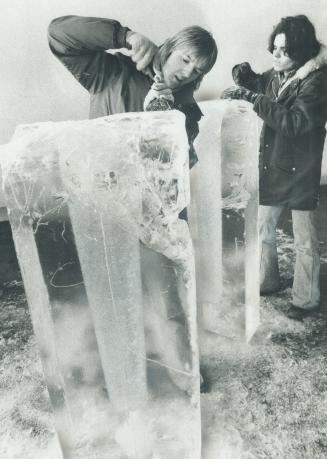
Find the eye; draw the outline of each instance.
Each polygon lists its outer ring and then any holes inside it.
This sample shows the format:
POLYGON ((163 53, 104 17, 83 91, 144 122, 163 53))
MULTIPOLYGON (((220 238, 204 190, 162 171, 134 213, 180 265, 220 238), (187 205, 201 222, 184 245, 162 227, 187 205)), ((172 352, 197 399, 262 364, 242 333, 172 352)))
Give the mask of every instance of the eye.
POLYGON ((188 58, 184 57, 183 58, 183 62, 185 63, 189 63, 190 62, 188 58))

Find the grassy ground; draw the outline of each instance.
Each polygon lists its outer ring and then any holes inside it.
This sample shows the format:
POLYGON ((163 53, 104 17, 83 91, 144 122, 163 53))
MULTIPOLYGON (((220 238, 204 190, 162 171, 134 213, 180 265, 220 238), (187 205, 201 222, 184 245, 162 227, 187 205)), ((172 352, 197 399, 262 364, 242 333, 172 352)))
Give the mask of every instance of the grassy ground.
POLYGON ((0 397, 1 401, 0 416, 0 457, 6 459, 16 459, 24 457, 28 459, 47 458, 57 458, 61 456, 53 455, 54 450, 59 451, 52 425, 51 412, 47 391, 44 382, 38 353, 22 284, 18 282, 13 282, 5 287, 1 298, 0 321, 0 397))
MULTIPOLYGON (((203 353, 202 362, 202 370, 210 384, 210 391, 202 396, 203 423, 206 427, 208 440, 208 457, 218 459, 267 459, 325 459, 327 454, 327 213, 327 189, 323 188, 319 210, 321 250, 321 312, 300 322, 289 320, 285 314, 291 300, 291 287, 287 288, 281 293, 261 298, 261 325, 250 344, 246 345, 205 335, 201 337, 203 353)), ((278 234, 280 271, 285 284, 291 284, 295 259, 291 234, 290 215, 285 214, 278 234)))
MULTIPOLYGON (((247 345, 204 337, 206 350, 203 360, 202 368, 211 384, 209 393, 203 394, 202 399, 204 422, 208 424, 209 435, 215 436, 214 427, 218 432, 218 438, 213 439, 213 444, 221 444, 220 453, 209 457, 220 459, 252 458, 287 459, 322 459, 327 457, 327 301, 326 292, 322 299, 322 312, 301 322, 290 321, 285 315, 291 296, 291 288, 279 294, 261 299, 261 325, 252 342, 247 345)), ((284 277, 289 276, 293 254, 290 248, 291 239, 280 231, 279 236, 284 277)))
MULTIPOLYGON (((203 458, 208 459, 276 459, 322 459, 327 457, 327 281, 327 195, 325 191, 322 201, 321 212, 322 309, 320 313, 301 322, 290 321, 284 314, 291 296, 291 289, 287 288, 279 294, 261 298, 261 325, 251 344, 247 345, 212 336, 202 336, 202 370, 210 384, 210 390, 201 396, 203 418, 204 446, 203 458)), ((1 297, 0 314, 0 457, 6 459, 59 459, 60 454, 52 423, 51 411, 43 378, 37 349, 22 285, 19 281, 6 284, 1 297)), ((279 233, 280 263, 282 277, 286 280, 291 280, 294 257, 292 242, 289 232, 289 224, 287 216, 279 233)))

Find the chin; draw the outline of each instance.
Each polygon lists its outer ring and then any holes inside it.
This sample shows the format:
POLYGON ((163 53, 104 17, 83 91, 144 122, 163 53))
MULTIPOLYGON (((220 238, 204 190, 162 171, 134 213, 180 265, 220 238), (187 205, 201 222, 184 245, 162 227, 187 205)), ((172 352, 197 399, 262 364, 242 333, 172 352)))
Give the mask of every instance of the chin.
POLYGON ((174 84, 173 83, 166 86, 173 91, 179 89, 180 87, 180 85, 174 84))

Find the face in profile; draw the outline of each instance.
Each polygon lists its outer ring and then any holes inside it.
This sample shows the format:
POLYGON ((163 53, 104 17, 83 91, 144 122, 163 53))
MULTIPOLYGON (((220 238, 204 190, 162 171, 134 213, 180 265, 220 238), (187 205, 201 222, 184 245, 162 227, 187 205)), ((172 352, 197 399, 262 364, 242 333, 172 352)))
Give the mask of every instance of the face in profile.
POLYGON ((276 35, 274 40, 273 51, 272 50, 273 62, 273 69, 279 72, 291 71, 296 67, 296 63, 289 56, 286 50, 286 37, 284 33, 276 35))
POLYGON ((162 73, 165 84, 171 89, 178 89, 200 77, 203 73, 201 65, 201 59, 196 56, 193 49, 189 47, 183 47, 173 50, 162 67, 162 73))

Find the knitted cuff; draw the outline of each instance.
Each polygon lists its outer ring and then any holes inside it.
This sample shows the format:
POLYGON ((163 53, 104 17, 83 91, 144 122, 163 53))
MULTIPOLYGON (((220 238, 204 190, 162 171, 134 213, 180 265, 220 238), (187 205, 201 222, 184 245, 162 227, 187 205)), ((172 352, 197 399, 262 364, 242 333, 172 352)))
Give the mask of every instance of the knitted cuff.
POLYGON ((248 91, 247 97, 247 101, 253 104, 255 103, 259 95, 260 94, 255 93, 251 91, 248 91))
POLYGON ((172 110, 173 108, 173 102, 164 98, 155 98, 146 106, 144 110, 147 111, 161 111, 172 110))

